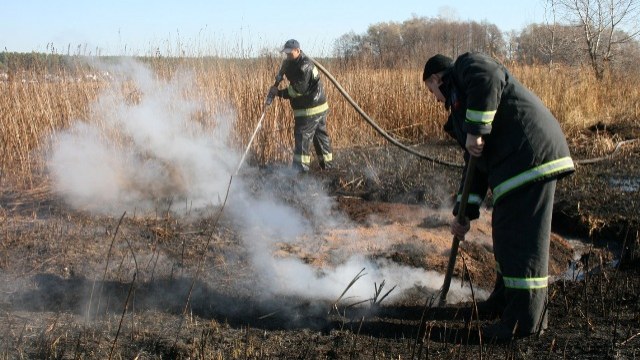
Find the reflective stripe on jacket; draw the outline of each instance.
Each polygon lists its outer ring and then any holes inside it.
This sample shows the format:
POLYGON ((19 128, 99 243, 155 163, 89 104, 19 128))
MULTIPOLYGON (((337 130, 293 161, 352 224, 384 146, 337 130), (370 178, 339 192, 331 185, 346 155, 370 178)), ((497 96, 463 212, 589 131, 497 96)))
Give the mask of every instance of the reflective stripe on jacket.
MULTIPOLYGON (((575 169, 564 134, 558 122, 549 110, 537 96, 521 84, 500 64, 489 56, 478 53, 466 53, 457 58, 453 66, 443 77, 443 92, 447 98, 446 106, 452 111, 444 128, 464 149, 467 134, 482 135, 485 142, 482 155, 478 160, 471 191, 482 199, 489 188, 493 190, 493 203, 497 203, 510 192, 532 182, 552 178, 558 178, 572 173, 575 169)), ((477 212, 477 197, 467 208, 469 213, 477 212)), ((466 172, 463 172, 459 193, 461 192, 466 172)), ((465 163, 470 155, 465 152, 465 163)))
POLYGON ((328 106, 324 89, 319 74, 318 70, 311 60, 302 52, 296 60, 285 60, 283 66, 284 70, 284 74, 289 82, 289 86, 285 89, 279 91, 279 95, 284 98, 289 100, 295 117, 303 117, 316 115, 328 110, 328 106))

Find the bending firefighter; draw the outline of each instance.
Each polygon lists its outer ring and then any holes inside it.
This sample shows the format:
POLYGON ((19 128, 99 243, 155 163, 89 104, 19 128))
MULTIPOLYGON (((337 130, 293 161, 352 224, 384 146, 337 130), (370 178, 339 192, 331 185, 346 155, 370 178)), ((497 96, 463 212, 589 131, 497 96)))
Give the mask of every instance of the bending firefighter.
POLYGON ((286 42, 282 50, 287 56, 276 79, 278 84, 284 74, 290 85, 285 89, 279 90, 277 85, 272 86, 268 95, 271 99, 276 96, 289 100, 293 110, 295 123, 294 132, 295 143, 293 161, 293 168, 301 172, 309 171, 311 160, 310 149, 312 142, 322 170, 331 168, 333 158, 332 155, 331 140, 327 131, 327 122, 328 106, 324 89, 317 69, 313 63, 301 50, 298 41, 291 39, 286 42))
MULTIPOLYGON (((513 336, 522 337, 544 330, 547 326, 547 304, 548 268, 551 222, 556 180, 573 172, 574 167, 565 137, 558 122, 537 96, 523 86, 500 64, 489 56, 477 53, 465 53, 454 60, 438 54, 427 61, 422 78, 431 93, 451 112, 444 129, 466 150, 464 155, 467 165, 470 155, 478 158, 466 212, 467 224, 460 224, 454 219, 451 224, 452 233, 462 239, 469 229, 469 221, 479 217, 479 208, 489 188, 493 196, 492 235, 497 274, 494 290, 486 301, 478 304, 478 311, 500 315, 500 321, 483 327, 481 333, 486 340, 509 341, 513 336)), ((465 168, 459 194, 464 183, 465 168)), ((453 213, 457 214, 458 202, 453 213)))

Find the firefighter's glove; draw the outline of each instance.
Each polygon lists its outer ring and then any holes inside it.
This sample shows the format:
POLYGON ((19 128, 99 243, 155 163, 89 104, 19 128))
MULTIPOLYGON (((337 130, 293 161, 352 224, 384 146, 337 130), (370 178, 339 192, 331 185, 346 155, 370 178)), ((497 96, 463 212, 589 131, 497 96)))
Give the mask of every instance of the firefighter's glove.
MULTIPOLYGON (((480 206, 476 204, 473 204, 467 203, 466 212, 466 217, 472 220, 478 219, 480 215, 480 211, 479 210, 480 206)), ((457 202, 456 203, 453 210, 453 216, 457 216, 460 204, 461 203, 457 202)))
POLYGON ((273 86, 269 89, 268 96, 268 97, 272 99, 276 97, 278 94, 278 87, 274 86, 273 86))
POLYGON ((271 105, 275 97, 278 93, 278 89, 276 86, 272 86, 269 91, 266 98, 265 103, 265 105, 271 105))

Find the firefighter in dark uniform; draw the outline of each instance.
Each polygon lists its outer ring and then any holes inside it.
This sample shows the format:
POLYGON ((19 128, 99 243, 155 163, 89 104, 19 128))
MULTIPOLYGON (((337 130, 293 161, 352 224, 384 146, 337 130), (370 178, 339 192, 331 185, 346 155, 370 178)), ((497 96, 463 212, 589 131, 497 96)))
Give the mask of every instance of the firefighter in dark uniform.
POLYGON ((305 172, 309 171, 311 160, 311 144, 313 143, 321 168, 326 169, 331 168, 333 159, 331 144, 331 140, 327 131, 327 123, 328 106, 323 85, 320 79, 318 70, 310 59, 301 51, 299 42, 292 38, 286 42, 282 51, 288 55, 281 67, 278 82, 283 74, 289 82, 289 86, 285 89, 279 91, 277 86, 273 86, 268 93, 270 97, 278 96, 289 100, 293 110, 295 123, 294 132, 295 145, 293 159, 293 167, 300 172, 305 172))
MULTIPOLYGON (((565 137, 558 122, 538 97, 520 83, 499 63, 489 56, 478 53, 465 53, 455 60, 442 55, 436 55, 427 61, 423 75, 424 84, 451 113, 444 128, 465 150, 464 158, 467 165, 470 155, 478 158, 465 217, 470 220, 479 218, 479 208, 488 190, 492 191, 492 236, 497 275, 494 290, 482 306, 485 310, 497 310, 501 318, 499 322, 483 326, 482 333, 484 338, 507 342, 513 336, 522 337, 544 330, 547 325, 547 311, 548 262, 553 201, 557 179, 574 172, 574 166, 565 137)), ((469 229, 469 221, 462 225, 455 218, 451 223, 451 232, 462 239, 469 229)), ((458 195, 459 201, 466 170, 465 166, 458 195)), ((455 216, 459 205, 457 201, 453 211, 455 216)))

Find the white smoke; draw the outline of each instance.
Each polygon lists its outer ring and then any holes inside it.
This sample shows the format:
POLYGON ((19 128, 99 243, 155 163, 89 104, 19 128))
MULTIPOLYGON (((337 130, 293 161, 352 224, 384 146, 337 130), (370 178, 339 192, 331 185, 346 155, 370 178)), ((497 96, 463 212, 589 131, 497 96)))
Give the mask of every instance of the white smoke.
MULTIPOLYGON (((135 62, 125 62, 108 70, 119 78, 91 106, 89 119, 75 121, 71 127, 57 135, 52 145, 48 166, 55 190, 70 204, 79 209, 119 216, 123 211, 151 211, 162 202, 177 202, 186 200, 195 208, 204 208, 224 198, 230 174, 235 169, 241 154, 229 146, 227 139, 235 117, 232 112, 215 119, 193 120, 195 113, 202 110, 203 105, 184 96, 194 82, 189 74, 178 74, 170 80, 158 80, 147 67, 135 62)), ((388 289, 398 286, 389 299, 417 285, 435 292, 442 284, 443 276, 432 271, 400 265, 384 260, 370 260, 363 253, 335 256, 335 263, 322 268, 308 264, 297 258, 274 256, 277 244, 297 242, 315 252, 322 248, 315 231, 333 227, 339 222, 330 215, 332 201, 311 178, 301 179, 283 175, 295 204, 301 204, 304 212, 265 189, 258 194, 248 191, 249 186, 239 178, 234 180, 226 211, 238 226, 244 244, 248 250, 257 282, 264 285, 259 292, 269 295, 293 295, 313 299, 335 300, 363 267, 366 275, 349 289, 347 296, 365 299, 373 295, 373 284, 386 281, 388 289), (297 186, 312 187, 313 191, 297 190, 297 186)), ((453 285, 450 293, 451 299, 459 300, 468 297, 469 291, 453 285)))
MULTIPOLYGON (((296 256, 278 257, 273 255, 274 250, 282 243, 295 242, 297 246, 307 249, 312 254, 322 248, 322 237, 315 234, 317 228, 328 229, 336 225, 336 219, 322 217, 323 211, 318 211, 314 214, 316 221, 322 224, 313 224, 297 210, 265 194, 265 198, 242 201, 235 197, 228 210, 241 220, 241 236, 250 254, 255 273, 259 277, 260 291, 274 295, 284 295, 299 296, 305 298, 335 301, 362 269, 364 276, 352 285, 345 296, 360 300, 367 300, 374 296, 373 283, 379 284, 384 281, 388 290, 397 286, 387 299, 392 301, 416 286, 431 294, 435 294, 444 282, 444 275, 423 269, 398 264, 382 258, 368 258, 365 249, 346 257, 340 252, 331 254, 330 265, 319 268, 309 264, 296 256)), ((448 302, 457 302, 471 299, 471 292, 467 286, 461 287, 460 282, 454 278, 448 297, 448 302)), ((378 232, 372 240, 378 243, 392 244, 391 238, 395 235, 378 232)), ((325 208, 323 202, 329 199, 328 195, 322 194, 305 200, 301 194, 299 200, 320 202, 320 209, 325 208)), ((296 181, 306 183, 306 187, 312 187, 313 178, 296 181)), ((487 296, 486 292, 476 290, 476 295, 479 299, 487 296)))
POLYGON ((55 138, 48 164, 55 190, 74 207, 109 214, 118 214, 124 210, 150 211, 160 203, 187 199, 194 208, 205 207, 223 194, 232 168, 238 160, 238 154, 225 143, 234 114, 230 113, 218 121, 218 126, 197 121, 193 119, 197 111, 202 110, 203 105, 185 98, 184 94, 193 81, 187 73, 166 81, 154 78, 152 70, 130 60, 110 69, 112 73, 121 75, 99 97, 89 110, 91 118, 86 121, 75 121, 69 129, 62 132, 55 138))

